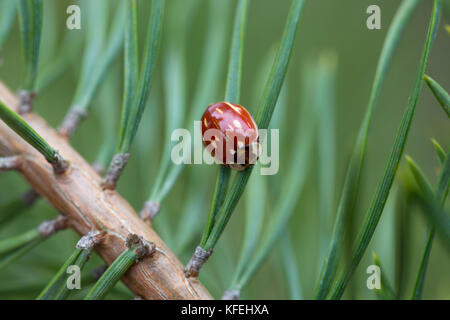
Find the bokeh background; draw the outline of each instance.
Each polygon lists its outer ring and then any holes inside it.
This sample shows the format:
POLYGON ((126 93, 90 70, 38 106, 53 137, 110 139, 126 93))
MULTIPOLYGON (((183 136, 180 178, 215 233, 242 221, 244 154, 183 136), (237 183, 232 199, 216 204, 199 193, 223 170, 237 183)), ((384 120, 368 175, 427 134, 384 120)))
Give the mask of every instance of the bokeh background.
MULTIPOLYGON (((280 119, 280 172, 266 179, 270 182, 269 197, 258 199, 269 203, 266 218, 273 213, 269 210, 280 200, 279 187, 290 174, 290 157, 298 142, 291 133, 299 124, 302 110, 311 107, 304 100, 304 68, 325 50, 337 57, 332 144, 335 150, 334 173, 330 180, 333 197, 333 209, 327 221, 319 221, 317 213, 322 197, 318 189, 319 159, 317 144, 313 149, 304 187, 299 193, 295 211, 287 229, 291 235, 304 299, 312 298, 323 258, 322 246, 328 242, 350 153, 367 104, 377 62, 388 27, 400 2, 396 0, 308 0, 303 10, 291 62, 285 84, 283 103, 278 105, 276 115, 280 119), (367 30, 366 25, 366 8, 373 3, 381 7, 382 30, 367 30)), ((173 34, 169 24, 186 11, 192 9, 183 36, 188 90, 186 100, 188 111, 193 97, 198 90, 210 91, 212 103, 223 99, 228 51, 224 51, 221 71, 209 87, 197 87, 197 80, 203 56, 205 35, 209 27, 208 10, 211 1, 228 1, 229 8, 223 12, 228 23, 222 26, 228 43, 236 0, 168 0, 162 45, 153 82, 150 100, 140 127, 130 162, 120 181, 118 190, 138 211, 147 198, 156 175, 164 147, 171 139, 163 134, 167 95, 178 95, 164 84, 162 66, 173 34)), ((357 232, 382 173, 413 84, 425 38, 433 1, 423 0, 411 19, 401 40, 383 88, 370 133, 359 202, 353 219, 353 233, 357 232)), ((401 275, 405 277, 404 297, 410 296, 423 248, 427 223, 417 209, 408 210, 405 270, 398 271, 398 211, 391 196, 374 237, 344 296, 349 299, 376 299, 375 294, 366 287, 366 267, 372 263, 372 250, 376 251, 391 282, 396 283, 401 275)), ((251 0, 245 41, 241 104, 255 112, 264 82, 268 74, 265 61, 280 38, 290 1, 251 0)), ((183 229, 179 225, 179 217, 186 208, 186 196, 197 196, 196 207, 188 209, 201 212, 196 223, 197 235, 185 249, 177 253, 182 261, 186 263, 199 239, 205 223, 217 171, 217 166, 187 166, 163 203, 162 211, 155 222, 155 228, 166 242, 175 250, 175 240, 183 229), (208 172, 200 179, 187 179, 201 171, 208 172)), ((62 232, 44 243, 0 274, 0 299, 34 298, 70 254, 79 236, 70 230, 62 232)), ((450 147, 449 120, 425 85, 420 98, 405 151, 419 163, 434 184, 439 166, 430 139, 435 138, 447 151, 450 147)), ((88 161, 93 161, 103 141, 100 122, 104 120, 104 111, 118 113, 121 104, 123 55, 119 54, 93 104, 91 113, 73 138, 73 145, 88 161)), ((244 195, 213 255, 201 274, 201 279, 217 299, 228 286, 241 249, 245 220, 245 199, 244 195)), ((44 0, 44 22, 41 55, 41 65, 51 62, 60 51, 66 32, 80 33, 95 32, 84 28, 86 1, 44 0), (65 23, 67 6, 75 3, 81 6, 83 22, 81 31, 68 31, 65 23)), ((83 45, 81 41, 73 64, 56 82, 38 94, 34 109, 53 126, 57 126, 68 109, 74 92, 81 67, 83 45)), ((288 284, 278 244, 242 293, 242 298, 259 299, 290 299, 288 284)), ((450 299, 450 255, 437 237, 431 255, 424 290, 424 299, 450 299)), ((450 24, 449 7, 446 8, 426 72, 445 88, 450 90, 450 35, 444 31, 444 24, 450 24)), ((14 91, 20 87, 23 69, 17 19, 1 51, 0 79, 14 91)), ((44 200, 40 200, 34 207, 0 230, 0 238, 16 234, 38 225, 42 220, 54 217, 57 212, 44 200)), ((2 173, 0 180, 0 205, 19 196, 29 187, 16 173, 2 173)), ((150 1, 141 1, 143 10, 139 10, 142 34, 146 28, 150 1)), ((402 176, 408 175, 404 159, 391 194, 402 187, 402 176)), ((133 297, 122 284, 108 298, 128 298, 133 297)), ((102 261, 94 254, 86 272, 100 265, 102 261)), ((117 6, 117 1, 108 0, 111 10, 117 6)), ((117 121, 113 127, 119 130, 117 121)))

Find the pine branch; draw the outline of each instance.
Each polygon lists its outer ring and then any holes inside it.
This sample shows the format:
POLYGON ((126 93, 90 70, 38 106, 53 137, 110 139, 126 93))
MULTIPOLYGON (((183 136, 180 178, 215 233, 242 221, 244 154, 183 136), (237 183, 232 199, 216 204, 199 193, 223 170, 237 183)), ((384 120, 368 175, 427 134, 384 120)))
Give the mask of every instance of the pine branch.
MULTIPOLYGON (((54 174, 51 166, 39 153, 4 124, 0 122, 0 156, 7 156, 13 154, 23 154, 24 161, 22 165, 21 173, 31 186, 35 190, 45 198, 60 212, 64 212, 68 220, 68 226, 81 235, 85 235, 93 229, 105 232, 104 242, 95 250, 109 265, 126 249, 124 242, 128 234, 133 233, 156 245, 156 252, 150 257, 145 258, 137 267, 133 265, 122 278, 123 282, 136 294, 146 299, 211 299, 210 295, 198 280, 190 280, 185 278, 183 271, 184 267, 176 256, 170 250, 150 226, 140 219, 129 203, 115 191, 103 190, 101 186, 101 178, 87 162, 68 144, 67 140, 47 125, 45 121, 34 113, 27 114, 27 120, 31 127, 63 154, 71 165, 63 176, 54 174)), ((18 102, 16 96, 0 81, 0 101, 13 111, 17 111, 18 102)))
POLYGON ((18 170, 20 167, 23 161, 22 162, 22 157, 18 156, 10 156, 8 157, 0 157, 0 172, 4 171, 13 170, 18 170))

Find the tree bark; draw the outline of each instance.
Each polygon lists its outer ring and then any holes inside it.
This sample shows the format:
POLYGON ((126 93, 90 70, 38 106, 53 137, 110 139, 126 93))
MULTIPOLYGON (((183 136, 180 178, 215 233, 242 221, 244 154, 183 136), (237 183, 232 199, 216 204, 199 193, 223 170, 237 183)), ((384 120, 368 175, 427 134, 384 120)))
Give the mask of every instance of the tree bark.
MULTIPOLYGON (((36 191, 45 198, 60 212, 68 218, 68 226, 81 235, 85 235, 92 230, 104 231, 106 235, 100 245, 95 249, 108 265, 126 249, 124 241, 130 233, 136 234, 153 243, 156 247, 155 254, 132 266, 122 278, 123 282, 130 288, 133 293, 146 299, 211 299, 212 297, 197 279, 187 279, 184 274, 184 269, 183 265, 148 224, 141 220, 129 203, 117 192, 113 190, 104 190, 101 186, 102 179, 86 161, 71 147, 66 138, 58 134, 53 128, 49 127, 43 119, 34 113, 23 114, 24 119, 54 148, 69 162, 69 169, 63 174, 56 176, 51 166, 45 158, 0 120, 0 156, 23 155, 23 162, 20 171, 23 176, 36 191)), ((0 81, 0 101, 13 110, 17 112, 18 108, 18 98, 0 81)))

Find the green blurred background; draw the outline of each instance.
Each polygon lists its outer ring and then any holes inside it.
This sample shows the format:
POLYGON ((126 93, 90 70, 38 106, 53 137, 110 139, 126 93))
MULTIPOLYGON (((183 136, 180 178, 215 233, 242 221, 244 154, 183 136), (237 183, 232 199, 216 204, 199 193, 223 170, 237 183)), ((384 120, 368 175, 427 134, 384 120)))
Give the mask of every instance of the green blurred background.
MULTIPOLYGON (((308 0, 303 9, 295 46, 286 80, 286 99, 276 112, 284 115, 280 130, 281 149, 280 170, 276 176, 266 178, 271 182, 270 197, 261 199, 273 207, 279 197, 277 188, 290 173, 288 169, 289 156, 296 145, 291 135, 299 120, 300 110, 309 106, 302 104, 302 71, 307 63, 324 51, 332 51, 338 58, 336 87, 334 144, 336 152, 335 162, 334 209, 337 205, 349 156, 367 104, 377 62, 388 27, 400 0, 308 0), (381 7, 382 30, 366 29, 366 7, 375 3, 381 7)), ((140 127, 130 162, 120 181, 118 190, 138 211, 146 200, 157 171, 163 147, 171 137, 164 137, 165 95, 178 93, 163 89, 162 61, 166 57, 167 43, 171 37, 169 23, 189 7, 193 8, 185 33, 188 93, 186 102, 188 108, 196 90, 214 90, 214 102, 223 99, 227 51, 216 83, 209 88, 196 88, 208 19, 208 0, 168 0, 161 49, 149 103, 140 127)), ((380 97, 369 138, 367 160, 362 180, 363 187, 353 223, 354 233, 358 230, 378 181, 381 176, 412 87, 426 34, 433 1, 423 0, 414 14, 401 40, 380 97)), ((280 38, 290 1, 252 0, 250 4, 244 55, 241 104, 254 112, 262 91, 264 59, 280 38)), ((311 155, 312 163, 303 192, 299 195, 295 213, 289 224, 298 265, 304 298, 312 298, 322 261, 320 233, 332 229, 332 219, 325 225, 318 223, 317 211, 321 196, 318 191, 318 154, 316 148, 311 155)), ((44 243, 0 274, 0 299, 34 298, 70 254, 78 236, 71 231, 64 231, 44 243)), ((187 249, 177 253, 185 264, 199 240, 201 229, 205 223, 214 184, 217 167, 187 166, 163 204, 163 208, 155 223, 155 228, 170 247, 179 230, 178 221, 190 188, 196 188, 198 192, 195 210, 200 211, 202 219, 198 221, 198 236, 187 249), (187 176, 193 171, 208 170, 207 180, 191 181, 187 176)), ((438 166, 430 139, 435 138, 447 151, 450 146, 449 121, 428 89, 424 86, 405 151, 419 163, 431 181, 435 184, 438 166)), ((395 283, 395 265, 397 253, 394 203, 388 204, 370 246, 343 298, 373 299, 376 295, 366 287, 366 267, 372 263, 372 249, 378 253, 391 282, 395 283)), ((239 254, 244 226, 244 205, 241 201, 211 259, 205 266, 201 279, 215 297, 219 298, 228 285, 239 254)), ((73 145, 88 161, 93 161, 102 142, 99 123, 104 117, 102 103, 112 101, 107 107, 118 112, 121 102, 121 72, 123 61, 122 52, 108 74, 114 90, 100 92, 93 104, 92 112, 73 138, 73 145)), ((78 79, 83 49, 81 44, 77 60, 61 78, 39 94, 34 109, 53 126, 57 126, 68 109, 78 79)), ((55 58, 66 32, 96 32, 89 30, 68 31, 65 23, 67 6, 76 3, 80 5, 83 19, 84 2, 64 0, 44 0, 44 22, 41 52, 41 66, 55 58)), ((288 287, 277 246, 242 294, 242 298, 257 299, 289 299, 288 287)), ((424 299, 450 299, 450 255, 437 237, 432 252, 424 289, 424 299)), ((409 212, 407 255, 405 264, 406 296, 410 295, 424 245, 426 223, 422 215, 414 209, 409 212)), ((450 21, 449 10, 444 13, 426 73, 450 90, 450 35, 443 29, 450 21)), ((20 86, 23 68, 17 20, 1 52, 0 80, 16 91, 20 86)), ((43 199, 37 205, 0 231, 1 238, 29 229, 54 216, 56 212, 43 199)), ((2 173, 0 181, 0 204, 21 195, 28 187, 21 177, 14 173, 2 173)), ((142 1, 143 9, 139 11, 143 32, 146 28, 150 1, 142 1)), ((231 24, 236 1, 229 0, 228 25, 224 25, 228 39, 231 35, 231 24)), ((401 188, 401 176, 406 173, 403 160, 393 190, 401 188)), ((133 297, 123 289, 111 294, 109 298, 133 297)), ((87 272, 102 263, 94 256, 87 272)), ((116 8, 117 1, 109 0, 111 8, 116 8)))

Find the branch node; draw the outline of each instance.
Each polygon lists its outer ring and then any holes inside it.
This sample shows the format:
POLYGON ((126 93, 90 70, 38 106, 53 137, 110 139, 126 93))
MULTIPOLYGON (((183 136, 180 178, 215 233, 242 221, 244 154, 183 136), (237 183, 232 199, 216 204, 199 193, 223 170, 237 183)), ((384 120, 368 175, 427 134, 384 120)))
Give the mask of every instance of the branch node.
POLYGON ((11 156, 7 157, 0 157, 0 172, 10 170, 16 170, 20 169, 21 165, 22 165, 23 159, 21 156, 11 156))
POLYGON ((154 201, 147 201, 149 202, 145 202, 143 207, 140 212, 140 216, 144 221, 149 222, 151 223, 160 210, 160 205, 158 202, 154 201))
POLYGON ((79 126, 81 121, 86 118, 88 114, 87 111, 80 107, 76 105, 71 107, 67 113, 58 129, 58 132, 62 135, 69 139, 71 138, 76 130, 79 126))
POLYGON ((96 282, 101 277, 108 267, 107 265, 102 265, 97 267, 92 270, 92 276, 96 282))
POLYGON ((194 253, 192 257, 188 263, 185 269, 185 276, 189 278, 198 278, 199 272, 204 263, 207 261, 213 252, 213 248, 207 251, 202 248, 203 247, 197 246, 194 253))
MULTIPOLYGON (((109 233, 113 237, 112 241, 104 241, 95 248, 103 258, 109 261, 121 251, 126 248, 123 241, 129 231, 122 237, 124 230, 130 228, 145 239, 157 245, 156 251, 152 257, 145 258, 140 265, 131 272, 123 275, 127 285, 136 295, 140 295, 147 299, 165 298, 170 299, 212 299, 211 295, 201 283, 196 280, 187 287, 184 277, 173 276, 184 268, 154 230, 140 219, 136 219, 136 213, 126 200, 118 194, 112 192, 105 201, 100 201, 98 192, 101 192, 99 177, 91 176, 92 170, 65 139, 52 128, 37 114, 31 114, 26 117, 30 125, 40 134, 51 142, 54 149, 59 150, 68 162, 68 170, 62 177, 52 173, 53 169, 49 165, 53 159, 53 153, 46 152, 48 163, 38 152, 32 152, 27 142, 6 126, 0 126, 0 154, 4 156, 15 155, 19 151, 31 151, 24 157, 23 172, 24 178, 29 182, 32 188, 47 198, 50 203, 67 217, 67 227, 83 235, 91 229, 86 227, 92 224, 107 227, 109 233), (74 167, 79 168, 80 174, 73 179, 67 176, 74 167), (113 214, 118 211, 121 215, 113 214)), ((12 110, 17 110, 18 102, 13 93, 0 81, 0 101, 12 110)), ((44 223, 38 231, 39 222, 35 227, 39 239, 42 235, 47 236, 54 230, 63 228, 53 228, 44 223)), ((92 228, 103 230, 93 226, 92 228)))
POLYGON ((62 174, 67 170, 68 166, 68 162, 60 155, 58 151, 55 151, 55 152, 52 163, 51 164, 53 167, 55 173, 58 174, 62 174))
POLYGON ((76 248, 84 250, 88 250, 91 249, 100 243, 104 235, 103 233, 97 230, 91 230, 79 240, 76 246, 76 248))
POLYGON ((23 89, 19 91, 18 96, 19 103, 18 108, 18 112, 20 115, 25 114, 31 112, 33 108, 32 103, 36 94, 36 92, 30 92, 23 89))
POLYGON ((38 229, 40 233, 42 238, 45 239, 56 233, 57 231, 66 229, 67 225, 67 218, 61 215, 58 216, 58 217, 52 220, 46 221, 45 221, 39 225, 38 229))
POLYGON ((21 195, 21 199, 24 204, 28 207, 31 207, 40 196, 34 189, 32 189, 25 192, 21 195))
POLYGON ((105 170, 105 166, 100 162, 96 161, 92 163, 92 167, 96 173, 100 174, 98 175, 103 175, 103 174, 105 170))
POLYGON ((136 262, 137 262, 141 261, 144 257, 152 255, 155 252, 156 248, 154 244, 142 238, 142 237, 135 234, 129 234, 126 239, 125 243, 128 248, 136 247, 136 262))
POLYGON ((235 290, 229 289, 225 291, 221 299, 222 300, 239 300, 240 296, 240 290, 235 290))
POLYGON ((128 153, 117 153, 112 159, 109 167, 105 177, 102 183, 102 186, 104 189, 113 190, 116 188, 117 182, 128 161, 130 154, 128 153))

